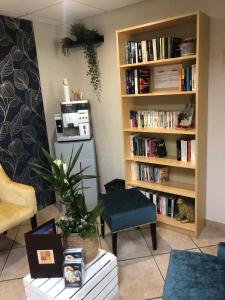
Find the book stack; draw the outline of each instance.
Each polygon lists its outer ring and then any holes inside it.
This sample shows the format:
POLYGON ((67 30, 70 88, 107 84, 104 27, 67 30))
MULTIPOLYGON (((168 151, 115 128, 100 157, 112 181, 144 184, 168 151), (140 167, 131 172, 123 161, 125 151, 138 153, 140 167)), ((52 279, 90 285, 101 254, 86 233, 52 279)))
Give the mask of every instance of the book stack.
POLYGON ((149 138, 141 136, 138 134, 134 134, 129 136, 130 144, 130 156, 141 156, 152 157, 156 157, 158 156, 157 149, 158 140, 154 138, 149 138))
POLYGON ((191 162, 195 162, 195 145, 196 141, 193 139, 180 138, 176 140, 177 148, 177 160, 180 161, 191 162))
POLYGON ((180 69, 179 74, 179 91, 196 91, 196 85, 197 87, 196 80, 197 80, 196 73, 196 65, 190 65, 192 66, 183 67, 180 69))
POLYGON ((160 37, 149 40, 137 41, 130 41, 126 42, 125 47, 125 62, 128 64, 138 63, 142 62, 153 61, 161 60, 170 58, 179 57, 180 55, 180 49, 181 39, 176 37, 160 37))
POLYGON ((165 111, 145 110, 138 110, 136 111, 130 111, 130 123, 131 127, 146 128, 167 128, 165 129, 176 128, 178 125, 178 119, 180 112, 176 111, 171 112, 165 111))
MULTIPOLYGON (((156 211, 159 215, 160 214, 174 218, 178 212, 177 199, 178 198, 173 195, 171 195, 163 193, 156 192, 151 190, 139 189, 142 193, 154 203, 156 207, 156 211)), ((131 186, 127 188, 132 188, 132 186, 131 186)))
POLYGON ((126 75, 125 73, 126 79, 126 93, 129 94, 139 94, 150 93, 150 69, 137 68, 135 69, 126 69, 126 75))
POLYGON ((138 180, 145 181, 149 182, 160 183, 160 184, 169 180, 169 171, 168 167, 162 166, 155 166, 150 164, 135 162, 131 162, 131 172, 132 180, 138 180))

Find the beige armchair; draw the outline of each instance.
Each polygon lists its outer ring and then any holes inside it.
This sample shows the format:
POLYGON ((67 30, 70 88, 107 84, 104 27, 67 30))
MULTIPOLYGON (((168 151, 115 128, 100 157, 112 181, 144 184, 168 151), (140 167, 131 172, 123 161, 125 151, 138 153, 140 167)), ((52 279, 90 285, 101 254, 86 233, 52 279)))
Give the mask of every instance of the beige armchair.
POLYGON ((14 182, 7 176, 3 168, 0 163, 0 233, 6 232, 9 229, 21 223, 30 218, 32 227, 34 229, 37 225, 36 217, 37 207, 35 192, 33 187, 26 185, 14 182))

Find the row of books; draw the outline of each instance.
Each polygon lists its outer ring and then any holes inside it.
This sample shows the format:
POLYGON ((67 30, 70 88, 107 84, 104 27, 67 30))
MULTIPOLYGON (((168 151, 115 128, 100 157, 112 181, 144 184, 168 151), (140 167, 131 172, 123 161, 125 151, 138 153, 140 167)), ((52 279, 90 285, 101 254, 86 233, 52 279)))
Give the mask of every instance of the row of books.
MULTIPOLYGON (((140 191, 141 192, 155 204, 157 213, 160 214, 174 218, 178 212, 178 207, 177 202, 178 198, 175 196, 170 195, 168 194, 152 191, 151 190, 139 189, 140 191)), ((130 188, 134 188, 131 186, 127 187, 130 188)))
POLYGON ((150 93, 150 69, 138 68, 134 69, 126 69, 125 77, 126 79, 126 93, 129 94, 137 94, 150 93))
POLYGON ((151 138, 147 137, 140 136, 139 134, 134 134, 129 136, 129 142, 130 156, 139 156, 154 157, 158 157, 159 149, 161 142, 162 144, 162 139, 151 138))
POLYGON ((196 64, 193 65, 185 67, 182 67, 179 72, 179 91, 196 91, 197 83, 196 84, 197 79, 196 72, 196 64))
POLYGON ((165 182, 169 180, 169 171, 168 167, 162 166, 157 166, 149 164, 136 162, 131 162, 131 172, 132 180, 137 180, 151 182, 157 183, 161 183, 165 182))
POLYGON ((186 161, 184 162, 190 161, 195 162, 195 147, 196 141, 193 139, 180 138, 176 140, 177 148, 177 160, 180 161, 186 161))
POLYGON ((130 111, 130 123, 131 127, 146 128, 167 128, 165 129, 176 128, 178 125, 180 112, 176 111, 172 112, 165 111, 147 110, 139 110, 135 111, 130 111))
POLYGON ((154 38, 150 40, 136 41, 130 41, 126 42, 125 47, 125 62, 128 64, 144 62, 150 61, 154 61, 171 58, 180 56, 180 50, 181 38, 173 37, 160 37, 158 38, 154 38))

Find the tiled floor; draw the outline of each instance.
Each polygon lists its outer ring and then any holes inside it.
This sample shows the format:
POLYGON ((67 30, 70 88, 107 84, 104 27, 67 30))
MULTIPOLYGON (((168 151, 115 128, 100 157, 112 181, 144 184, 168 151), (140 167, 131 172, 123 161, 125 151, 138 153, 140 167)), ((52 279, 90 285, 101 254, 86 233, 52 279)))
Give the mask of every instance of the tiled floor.
MULTIPOLYGON (((152 251, 151 239, 149 230, 145 228, 141 230, 134 230, 118 233, 118 254, 119 276, 119 294, 116 300, 137 300, 162 299, 163 286, 169 259, 169 254, 171 249, 182 249, 216 255, 216 244, 221 241, 225 241, 225 231, 221 231, 215 228, 206 227, 198 239, 197 239, 165 229, 158 227, 157 232, 158 247, 157 251, 152 251)), ((6 236, 0 235, 0 299, 9 300, 25 300, 25 296, 23 286, 22 279, 29 271, 24 243, 24 233, 30 229, 29 221, 28 222, 10 230, 6 236)), ((55 206, 51 206, 38 213, 38 223, 40 224, 52 218, 58 216, 58 212, 55 206)), ((111 241, 110 234, 107 234, 105 240, 101 240, 101 247, 109 251, 111 247, 111 241)))

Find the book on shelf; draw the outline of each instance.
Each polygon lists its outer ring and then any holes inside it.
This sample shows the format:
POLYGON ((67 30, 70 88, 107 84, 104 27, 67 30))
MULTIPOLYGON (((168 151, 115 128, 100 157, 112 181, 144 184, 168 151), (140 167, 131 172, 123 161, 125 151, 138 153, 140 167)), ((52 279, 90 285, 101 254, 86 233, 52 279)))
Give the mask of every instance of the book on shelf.
POLYGON ((178 161, 191 162, 195 162, 195 141, 194 139, 180 138, 176 140, 177 148, 177 159, 178 161))
MULTIPOLYGON (((176 197, 176 196, 163 193, 145 189, 139 188, 140 191, 151 201, 152 201, 156 208, 157 215, 158 214, 159 214, 167 216, 172 218, 176 218, 175 217, 178 212, 178 207, 177 203, 178 197, 176 197)), ((128 188, 133 188, 133 186, 129 186, 128 188)))
POLYGON ((134 41, 127 41, 125 44, 125 60, 126 64, 131 64, 150 61, 154 61, 171 58, 180 57, 180 46, 182 39, 177 37, 157 37, 159 38, 154 38, 150 40, 134 41))
POLYGON ((169 171, 168 167, 162 166, 155 166, 150 164, 135 162, 131 162, 131 174, 132 180, 138 180, 142 181, 158 183, 160 184, 169 180, 169 171))
POLYGON ((150 93, 150 69, 137 68, 135 69, 126 69, 125 77, 126 83, 126 93, 129 94, 139 94, 150 93))
POLYGON ((141 110, 133 111, 134 110, 130 111, 130 123, 131 127, 146 128, 161 128, 172 129, 177 127, 178 125, 179 118, 180 112, 176 111, 171 112, 167 111, 147 110, 141 110))
POLYGON ((196 65, 189 65, 191 66, 182 67, 179 71, 179 82, 178 87, 179 85, 179 91, 196 91, 196 82, 197 78, 196 73, 196 65))
POLYGON ((158 139, 146 137, 144 137, 138 134, 134 134, 129 136, 129 152, 131 157, 135 156, 156 157, 164 157, 168 154, 167 153, 166 147, 164 139, 158 139))

